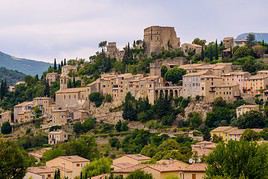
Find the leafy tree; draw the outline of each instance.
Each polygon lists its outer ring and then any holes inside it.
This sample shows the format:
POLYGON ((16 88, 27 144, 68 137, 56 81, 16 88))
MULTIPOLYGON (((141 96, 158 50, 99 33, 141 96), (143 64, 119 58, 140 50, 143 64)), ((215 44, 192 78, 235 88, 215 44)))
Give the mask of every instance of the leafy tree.
POLYGON ((235 141, 229 141, 228 144, 221 143, 217 145, 216 149, 208 156, 207 160, 208 166, 206 172, 207 178, 212 178, 216 176, 219 176, 233 178, 238 178, 243 176, 245 178, 264 178, 267 176, 268 168, 267 146, 262 145, 260 146, 255 143, 244 141, 237 142, 235 141))
POLYGON ((262 113, 255 111, 250 111, 241 116, 237 119, 237 125, 238 127, 243 129, 248 128, 264 128, 265 126, 265 119, 262 113))
POLYGON ((242 46, 238 48, 234 51, 234 57, 235 59, 244 57, 252 55, 252 51, 249 47, 245 46, 242 46))
POLYGON ((38 147, 42 147, 43 145, 48 143, 48 139, 47 135, 38 134, 34 136, 23 136, 23 137, 19 139, 18 144, 24 148, 25 149, 33 148, 38 147))
POLYGON ((0 164, 0 178, 3 179, 10 179, 14 178, 15 179, 24 177, 27 167, 28 167, 33 163, 32 159, 28 157, 27 153, 15 143, 11 141, 4 140, 0 140, 0 159, 1 157, 0 164))
POLYGON ((149 144, 149 145, 144 146, 142 150, 141 149, 141 154, 142 154, 149 157, 153 157, 157 152, 157 146, 153 144, 149 144))
POLYGON ((169 69, 165 66, 162 66, 161 69, 161 77, 165 77, 165 75, 168 70, 169 69))
POLYGON ((262 63, 257 61, 252 57, 244 57, 244 59, 240 59, 244 61, 244 64, 243 62, 242 67, 243 71, 246 71, 254 74, 255 73, 258 71, 263 69, 263 65, 262 63))
POLYGON ((263 57, 264 53, 265 55, 266 48, 263 46, 259 44, 258 45, 254 45, 252 48, 255 55, 259 58, 263 57))
POLYGON ((110 173, 111 169, 112 160, 108 158, 100 158, 100 159, 93 161, 85 166, 82 170, 83 175, 87 174, 87 177, 91 177, 107 173, 110 173))
POLYGON ((153 179, 152 175, 150 174, 148 174, 143 171, 138 170, 136 171, 135 171, 129 174, 126 178, 127 179, 153 179))
POLYGON ((166 80, 172 82, 173 84, 177 84, 182 80, 182 76, 186 74, 186 70, 179 68, 175 68, 177 67, 170 69, 166 72, 164 77, 165 79, 166 80))
POLYGON ((133 57, 133 53, 131 48, 130 47, 129 42, 128 44, 125 48, 125 52, 123 58, 123 62, 126 64, 133 64, 135 61, 133 57))
POLYGON ((132 96, 130 92, 128 92, 125 98, 125 102, 123 104, 123 115, 122 115, 124 119, 129 120, 137 120, 137 112, 136 101, 134 97, 132 96))
POLYGON ((199 113, 195 112, 191 112, 190 114, 189 112, 188 119, 189 123, 192 128, 197 129, 202 123, 202 119, 199 113))
POLYGON ((104 99, 104 97, 101 93, 97 92, 94 92, 89 95, 89 100, 92 102, 94 102, 96 107, 100 107, 104 99))
POLYGON ((57 148, 50 150, 46 151, 43 155, 43 159, 46 161, 52 160, 53 159, 57 157, 65 155, 65 151, 64 150, 59 148, 57 148))
POLYGON ((4 134, 10 134, 12 132, 12 128, 9 122, 4 122, 1 127, 1 133, 4 134))
POLYGON ((247 45, 248 47, 252 47, 255 43, 255 35, 253 33, 249 33, 247 36, 246 41, 247 41, 247 45))
POLYGON ((120 120, 116 123, 115 128, 117 132, 126 131, 128 130, 128 127, 127 122, 123 122, 120 120))
POLYGON ((260 135, 256 132, 250 129, 246 129, 243 133, 241 137, 241 140, 248 141, 255 141, 260 139, 260 135))
POLYGON ((115 147, 115 148, 119 149, 120 145, 121 147, 119 139, 114 137, 109 139, 109 144, 110 142, 111 147, 115 147))
POLYGON ((192 42, 192 44, 196 44, 201 46, 205 46, 206 42, 206 40, 202 40, 198 38, 195 38, 192 42))
POLYGON ((260 133, 259 133, 261 138, 265 140, 268 140, 268 128, 263 129, 260 133))
POLYGON ((83 123, 79 122, 74 123, 73 129, 76 134, 79 134, 87 132, 94 128, 95 128, 96 122, 96 120, 91 118, 87 118, 89 119, 86 119, 83 123))

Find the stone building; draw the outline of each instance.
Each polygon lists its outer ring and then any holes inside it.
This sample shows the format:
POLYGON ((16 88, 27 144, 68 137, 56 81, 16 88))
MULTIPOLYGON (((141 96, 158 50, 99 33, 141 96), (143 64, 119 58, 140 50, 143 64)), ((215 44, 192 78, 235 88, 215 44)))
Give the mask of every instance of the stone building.
POLYGON ((65 109, 55 109, 53 110, 52 111, 50 121, 50 125, 53 126, 61 126, 67 124, 72 118, 70 113, 69 110, 65 109))
POLYGON ((90 162, 90 161, 86 159, 79 156, 73 155, 75 156, 61 156, 46 162, 46 166, 55 169, 53 170, 57 170, 59 169, 61 174, 61 178, 65 178, 66 177, 70 179, 75 179, 73 178, 79 177, 83 167, 90 162))
POLYGON ((246 86, 246 78, 247 80, 250 76, 250 73, 248 72, 239 71, 235 72, 232 72, 224 74, 222 74, 222 77, 225 84, 231 85, 238 84, 239 86, 239 90, 240 88, 241 93, 243 93, 243 90, 246 86))
POLYGON ((51 108, 52 102, 53 102, 51 98, 47 97, 37 97, 33 99, 33 106, 37 106, 41 109, 43 114, 50 114, 51 112, 51 108))
POLYGON ((45 166, 39 166, 37 167, 29 167, 27 170, 25 175, 23 179, 53 179, 54 177, 55 169, 45 166))
POLYGON ((152 26, 144 29, 144 41, 145 53, 149 55, 152 53, 158 53, 162 51, 162 50, 175 49, 179 48, 180 46, 180 38, 177 37, 174 27, 166 27, 156 26, 152 26))
POLYGON ((91 92, 91 91, 89 87, 82 87, 78 88, 72 88, 60 89, 60 90, 56 92, 56 105, 58 108, 65 109, 84 109, 88 107, 89 106, 89 102, 88 97, 91 92))
POLYGON ((250 77, 246 79, 246 83, 244 84, 246 84, 243 90, 244 92, 253 96, 254 96, 258 94, 262 94, 262 91, 267 89, 268 85, 268 76, 264 75, 253 75, 255 76, 250 76, 250 77))
POLYGON ((28 101, 21 103, 14 106, 14 122, 17 123, 21 123, 28 122, 32 120, 33 120, 33 111, 32 113, 33 106, 33 102, 31 101, 28 101))
POLYGON ((2 112, 0 115, 0 128, 4 122, 8 122, 11 123, 12 122, 11 119, 11 111, 4 111, 6 112, 2 112))
POLYGON ((232 49, 234 46, 234 38, 232 37, 225 37, 223 40, 223 44, 225 49, 232 49))
POLYGON ((61 130, 57 130, 59 131, 52 131, 48 133, 48 144, 52 145, 60 143, 62 143, 68 140, 68 135, 65 131, 61 130))
POLYGON ((121 51, 117 48, 116 43, 117 42, 108 42, 107 46, 105 47, 107 48, 106 55, 111 58, 114 58, 120 61, 123 59, 124 54, 124 50, 121 50, 121 51))
POLYGON ((259 105, 243 105, 236 108, 236 114, 237 118, 238 118, 248 112, 253 111, 259 111, 259 105))
POLYGON ((203 53, 202 52, 202 47, 201 45, 186 43, 185 43, 181 45, 182 50, 186 56, 187 55, 190 53, 199 54, 203 53))
POLYGON ((47 73, 46 75, 46 79, 49 85, 50 87, 52 83, 57 81, 58 80, 59 80, 60 75, 57 73, 53 72, 51 73, 47 73))

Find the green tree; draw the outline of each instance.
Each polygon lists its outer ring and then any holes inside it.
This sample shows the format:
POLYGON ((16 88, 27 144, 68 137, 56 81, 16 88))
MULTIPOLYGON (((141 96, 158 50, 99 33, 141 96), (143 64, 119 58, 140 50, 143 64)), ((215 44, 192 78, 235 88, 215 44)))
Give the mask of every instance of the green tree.
POLYGON ((268 140, 268 128, 263 129, 260 133, 259 133, 261 138, 265 140, 268 140))
POLYGON ((241 140, 248 141, 256 141, 260 139, 260 135, 259 133, 254 131, 255 130, 247 129, 246 129, 243 133, 241 137, 241 140))
POLYGON ((109 142, 111 147, 115 147, 115 148, 119 149, 121 145, 119 139, 115 137, 111 138, 110 137, 109 142))
POLYGON ((59 168, 58 171, 57 169, 54 173, 54 179, 61 179, 60 172, 59 168))
POLYGON ((177 84, 182 80, 182 76, 186 74, 186 70, 179 68, 175 68, 177 67, 170 69, 166 72, 164 77, 165 79, 166 80, 172 82, 173 84, 177 84))
POLYGON ((188 119, 190 126, 191 127, 195 129, 197 129, 202 123, 202 119, 199 113, 195 112, 191 112, 190 114, 189 112, 188 119))
POLYGON ((162 66, 161 69, 161 77, 165 77, 165 75, 168 70, 169 69, 165 66, 162 66))
POLYGON ((85 166, 82 170, 83 175, 87 174, 87 177, 91 177, 107 173, 110 173, 111 169, 112 160, 108 158, 100 158, 100 159, 93 161, 85 166))
POLYGON ((238 48, 234 51, 234 57, 235 59, 244 57, 252 55, 252 51, 249 47, 245 46, 242 46, 238 48))
POLYGON ((10 134, 12 132, 12 128, 9 122, 4 122, 1 127, 1 133, 4 134, 10 134))
POLYGON ((11 141, 4 140, 0 140, 0 178, 3 179, 12 179, 12 178, 16 179, 23 178, 25 175, 26 169, 33 163, 32 159, 29 158, 26 152, 15 143, 11 141))
POLYGON ((267 146, 262 145, 260 146, 255 143, 244 141, 237 142, 235 141, 229 141, 228 144, 221 143, 217 145, 216 149, 208 156, 207 160, 208 166, 206 172, 207 178, 212 178, 216 176, 228 177, 233 178, 238 178, 244 176, 244 178, 267 178, 268 166, 267 146))
POLYGON ((126 131, 128 130, 128 126, 127 122, 123 122, 120 120, 116 123, 115 128, 117 132, 126 131))
POLYGON ((243 129, 250 128, 264 128, 265 126, 265 119, 262 113, 260 112, 254 111, 250 111, 241 116, 237 119, 237 125, 238 127, 243 129))
POLYGON ((219 58, 219 56, 218 43, 216 39, 215 46, 215 59, 218 60, 219 58))
POLYGON ((54 58, 54 64, 53 68, 54 72, 57 71, 57 65, 56 58, 54 58))
POLYGON ((255 35, 253 33, 249 33, 247 36, 246 40, 247 42, 247 46, 252 47, 254 44, 255 46, 256 41, 255 40, 255 35))
POLYGON ((157 152, 157 146, 153 144, 149 144, 149 145, 144 146, 142 150, 141 149, 141 154, 142 154, 149 157, 153 157, 157 152))
POLYGON ((136 170, 138 171, 135 171, 129 174, 126 178, 127 179, 153 179, 152 175, 144 172, 145 171, 136 170))
POLYGON ((123 112, 122 117, 126 120, 137 120, 137 106, 135 98, 132 96, 130 92, 128 92, 125 98, 125 100, 123 104, 123 112))
POLYGON ((196 44, 201 46, 205 46, 206 42, 206 40, 202 40, 198 38, 195 38, 192 42, 192 44, 196 44))
POLYGON ((94 92, 89 95, 89 99, 92 103, 93 101, 96 107, 100 107, 102 105, 104 98, 104 97, 101 93, 97 92, 94 92))

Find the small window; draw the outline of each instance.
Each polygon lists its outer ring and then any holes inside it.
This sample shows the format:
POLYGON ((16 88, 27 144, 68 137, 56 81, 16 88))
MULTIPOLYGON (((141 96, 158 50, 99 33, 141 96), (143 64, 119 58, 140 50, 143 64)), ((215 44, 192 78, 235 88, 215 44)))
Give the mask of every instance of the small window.
POLYGON ((80 164, 76 164, 77 167, 80 167, 80 164))

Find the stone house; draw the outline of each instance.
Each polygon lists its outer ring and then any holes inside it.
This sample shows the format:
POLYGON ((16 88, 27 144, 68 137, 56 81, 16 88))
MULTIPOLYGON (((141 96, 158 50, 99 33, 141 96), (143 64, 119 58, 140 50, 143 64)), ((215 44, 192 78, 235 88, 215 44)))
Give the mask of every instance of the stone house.
POLYGON ((37 106, 41 109, 43 114, 51 114, 51 106, 53 102, 54 101, 50 98, 48 97, 37 97, 33 99, 33 106, 37 106))
POLYGON ((240 88, 241 93, 243 93, 246 86, 246 78, 247 80, 250 76, 250 73, 248 72, 239 71, 235 72, 232 72, 220 75, 222 76, 220 77, 222 77, 225 84, 231 85, 238 84, 239 86, 239 90, 240 88))
POLYGON ((12 122, 11 111, 5 111, 1 113, 0 116, 0 128, 4 122, 8 122, 11 123, 12 122))
POLYGON ((37 167, 29 167, 26 172, 26 174, 23 179, 53 179, 54 177, 55 170, 52 168, 45 166, 41 166, 37 167))
POLYGON ((50 123, 53 126, 60 126, 64 125, 68 123, 68 121, 72 119, 69 110, 65 109, 53 109, 51 114, 50 123))
POLYGON ((31 101, 28 101, 21 103, 14 106, 14 122, 17 123, 21 123, 28 122, 32 120, 33 120, 33 111, 32 113, 33 106, 33 102, 31 101))
POLYGON ((260 109, 259 105, 243 105, 236 108, 236 114, 237 118, 238 118, 248 112, 253 111, 258 111, 260 110, 259 107, 260 109))
POLYGON ((234 38, 232 37, 224 37, 223 42, 224 48, 227 49, 232 49, 234 46, 234 38))
POLYGON ((246 79, 246 84, 243 90, 244 90, 245 93, 249 94, 254 96, 258 94, 262 94, 262 91, 267 89, 268 85, 268 76, 264 75, 253 75, 255 76, 250 76, 250 77, 246 79))
POLYGON ((62 178, 67 177, 70 179, 74 179, 75 177, 79 177, 83 167, 91 161, 76 155, 73 156, 61 156, 46 162, 46 166, 51 168, 55 170, 59 169, 60 170, 61 176, 62 178))
POLYGON ((195 54, 201 54, 202 52, 202 47, 201 45, 186 43, 185 43, 181 45, 182 51, 183 51, 185 55, 187 55, 192 52, 195 54))
POLYGON ((57 130, 59 131, 50 131, 48 134, 48 144, 52 145, 60 143, 62 143, 68 140, 68 135, 65 131, 61 130, 57 130))
POLYGON ((51 73, 47 73, 46 76, 46 80, 48 83, 50 87, 52 83, 57 81, 58 80, 59 80, 60 75, 58 73, 52 72, 51 73))

